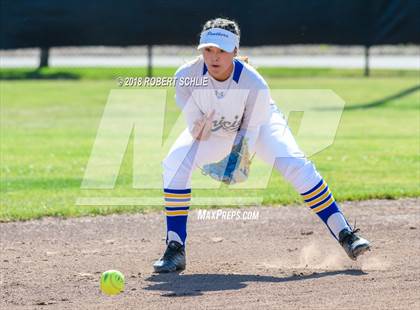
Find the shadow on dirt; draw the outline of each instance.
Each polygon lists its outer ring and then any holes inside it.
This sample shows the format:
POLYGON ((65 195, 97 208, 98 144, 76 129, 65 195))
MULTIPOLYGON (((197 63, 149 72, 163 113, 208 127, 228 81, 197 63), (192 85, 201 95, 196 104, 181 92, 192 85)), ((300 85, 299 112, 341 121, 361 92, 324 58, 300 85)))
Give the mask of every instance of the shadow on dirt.
POLYGON ((238 290, 246 287, 248 282, 264 282, 279 283, 312 279, 341 275, 359 276, 368 274, 362 270, 352 269, 345 269, 347 270, 315 272, 310 274, 296 274, 284 277, 265 276, 257 275, 223 274, 186 274, 188 275, 174 273, 168 274, 155 274, 145 280, 151 282, 158 282, 155 284, 151 284, 145 288, 147 290, 162 291, 162 296, 170 297, 185 296, 195 296, 202 295, 204 292, 230 290, 238 290))

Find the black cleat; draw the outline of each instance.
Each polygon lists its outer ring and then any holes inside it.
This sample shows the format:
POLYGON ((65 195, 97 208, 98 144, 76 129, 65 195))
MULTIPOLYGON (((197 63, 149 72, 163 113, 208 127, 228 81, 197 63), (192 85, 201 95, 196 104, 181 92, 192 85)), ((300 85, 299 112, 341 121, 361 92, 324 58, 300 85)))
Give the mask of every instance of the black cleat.
POLYGON ((156 273, 165 273, 184 270, 186 266, 185 249, 183 245, 176 241, 170 241, 163 256, 155 262, 153 266, 156 273))
POLYGON ((352 260, 356 260, 358 256, 359 256, 368 250, 370 250, 370 242, 365 239, 360 237, 355 233, 359 231, 358 229, 352 231, 348 229, 343 229, 339 234, 339 242, 342 246, 348 255, 352 260))

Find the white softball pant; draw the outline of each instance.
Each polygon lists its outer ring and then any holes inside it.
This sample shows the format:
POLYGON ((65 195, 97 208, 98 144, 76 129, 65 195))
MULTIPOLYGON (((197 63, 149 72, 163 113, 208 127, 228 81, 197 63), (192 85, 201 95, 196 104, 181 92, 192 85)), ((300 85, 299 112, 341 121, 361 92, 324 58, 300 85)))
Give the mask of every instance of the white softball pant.
MULTIPOLYGON (((256 144, 256 155, 269 165, 274 165, 274 168, 281 173, 286 180, 292 184, 298 193, 303 193, 309 190, 319 183, 321 177, 312 162, 308 160, 298 146, 290 130, 284 117, 275 104, 271 104, 271 116, 269 122, 261 127, 256 144)), ((197 141, 193 139, 188 129, 185 129, 177 139, 162 163, 163 167, 163 178, 164 188, 179 189, 191 188, 191 177, 194 170, 206 164, 217 162, 226 157, 230 152, 235 137, 222 137, 215 135, 210 136, 209 140, 201 141, 197 141)))

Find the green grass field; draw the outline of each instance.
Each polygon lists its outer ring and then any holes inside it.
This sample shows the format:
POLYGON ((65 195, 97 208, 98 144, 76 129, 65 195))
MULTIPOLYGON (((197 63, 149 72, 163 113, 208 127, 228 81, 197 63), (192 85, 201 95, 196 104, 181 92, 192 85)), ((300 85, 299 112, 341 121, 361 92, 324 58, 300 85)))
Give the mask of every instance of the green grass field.
MULTIPOLYGON (((47 216, 74 216, 120 212, 138 212, 148 209, 142 206, 76 206, 77 197, 101 196, 106 197, 140 197, 144 195, 160 197, 160 191, 144 191, 132 188, 131 168, 132 162, 132 144, 127 150, 115 190, 81 190, 80 186, 102 114, 110 90, 118 88, 115 81, 116 76, 144 76, 144 68, 134 69, 47 69, 42 71, 18 70, 2 70, 0 74, 1 124, 1 200, 0 221, 22 220, 47 216)), ((301 69, 283 69, 261 68, 260 72, 266 77, 271 89, 331 89, 346 101, 346 107, 333 145, 311 158, 334 191, 337 200, 357 200, 375 198, 415 197, 420 195, 420 79, 417 71, 373 71, 371 78, 363 78, 359 70, 301 69)), ((301 202, 299 195, 274 171, 266 190, 233 190, 223 187, 219 190, 194 190, 194 196, 244 196, 263 195, 265 204, 281 204, 301 202)), ((171 127, 179 112, 170 94, 167 103, 165 129, 171 127)), ((174 68, 155 69, 155 75, 172 76, 174 68)), ((296 131, 299 120, 294 118, 291 122, 292 131, 296 131)), ((162 171, 149 171, 160 175, 162 171)))

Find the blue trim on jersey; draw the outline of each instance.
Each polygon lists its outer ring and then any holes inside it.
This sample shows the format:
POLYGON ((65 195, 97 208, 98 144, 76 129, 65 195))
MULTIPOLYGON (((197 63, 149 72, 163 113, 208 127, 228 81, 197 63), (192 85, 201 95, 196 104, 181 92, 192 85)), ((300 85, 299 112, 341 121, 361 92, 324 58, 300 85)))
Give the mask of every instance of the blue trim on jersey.
POLYGON ((310 202, 318 198, 324 194, 329 190, 328 186, 326 186, 325 189, 324 189, 319 193, 313 197, 309 199, 303 201, 307 202, 310 202))
POLYGON ((164 192, 166 193, 175 194, 187 194, 191 193, 191 189, 172 189, 164 188, 164 192))
POLYGON ((236 83, 239 83, 239 79, 242 71, 244 67, 244 66, 239 60, 235 59, 234 62, 235 66, 234 70, 233 79, 236 83))
POLYGON ((208 70, 206 65, 204 62, 202 75, 205 75, 206 74, 208 70))
POLYGON ((307 192, 301 193, 301 195, 305 195, 309 194, 319 188, 323 183, 323 179, 321 179, 321 181, 314 187, 308 191, 307 192))

